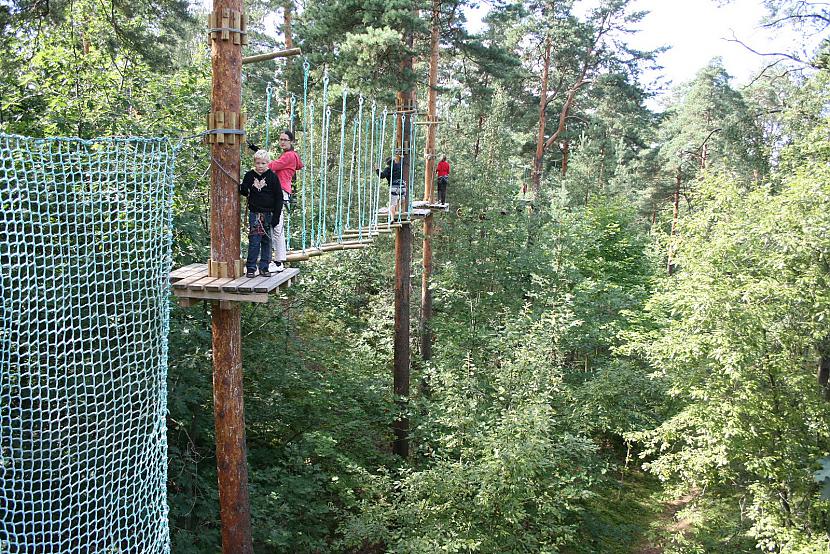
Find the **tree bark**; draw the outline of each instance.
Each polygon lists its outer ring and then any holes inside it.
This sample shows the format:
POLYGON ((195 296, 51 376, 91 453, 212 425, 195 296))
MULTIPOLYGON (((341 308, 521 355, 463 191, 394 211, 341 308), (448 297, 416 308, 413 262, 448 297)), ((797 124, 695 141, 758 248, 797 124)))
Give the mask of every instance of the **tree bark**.
POLYGON ((539 118, 536 147, 533 164, 532 187, 534 192, 538 194, 541 187, 541 180, 542 164, 545 144, 546 109, 548 101, 548 86, 551 51, 551 39, 549 35, 545 37, 543 60, 543 70, 540 91, 539 118))
POLYGON ((562 143, 562 152, 563 156, 561 169, 561 173, 562 177, 566 177, 569 159, 570 149, 570 141, 565 139, 562 143))
MULTIPOLYGON (((410 327, 411 246, 412 238, 411 225, 407 224, 396 229, 395 252, 395 313, 393 391, 396 397, 400 413, 393 423, 394 440, 392 452, 406 459, 409 453, 409 421, 406 415, 410 385, 410 327)), ((415 102, 415 91, 408 84, 408 88, 397 93, 396 103, 399 111, 404 113, 406 118, 399 116, 397 128, 398 133, 397 142, 404 156, 401 165, 403 174, 408 178, 411 161, 409 140, 411 136, 412 118, 415 102)), ((408 75, 413 69, 413 60, 410 56, 403 60, 401 65, 402 75, 408 75)), ((413 31, 409 30, 406 37, 407 46, 411 51, 414 41, 413 31)), ((409 204, 409 197, 413 183, 409 182, 403 201, 406 208, 409 204)))
MULTIPOLYGON (((246 450, 242 369, 240 308, 237 303, 221 307, 217 301, 212 308, 212 332, 214 407, 222 545, 223 554, 252 554, 251 528, 246 450)), ((226 264, 228 269, 237 267, 240 259, 240 206, 237 181, 240 173, 240 158, 239 145, 228 141, 229 134, 222 143, 211 143, 211 217, 210 228, 212 261, 226 264)), ((231 35, 229 40, 216 39, 212 41, 212 112, 241 113, 241 81, 242 51, 231 35)), ((224 9, 242 14, 242 0, 214 0, 214 11, 222 13, 224 9)))
MULTIPOLYGON (((432 203, 434 199, 435 147, 437 124, 437 82, 439 58, 440 18, 441 0, 433 0, 432 9, 432 20, 429 77, 428 108, 428 126, 426 147, 425 178, 425 200, 432 203)), ((431 322, 432 312, 432 298, 430 284, 432 269, 432 248, 431 241, 433 229, 433 216, 431 215, 424 219, 424 227, 421 294, 420 349, 421 358, 425 361, 431 360, 432 346, 431 322)))
POLYGON ((673 215, 671 228, 670 241, 668 249, 668 254, 667 269, 668 275, 672 275, 674 270, 673 255, 674 246, 673 241, 676 234, 676 230, 678 222, 679 212, 679 203, 681 179, 681 166, 678 165, 676 173, 673 203, 673 215))
MULTIPOLYGON (((294 0, 285 0, 284 7, 284 22, 283 29, 285 48, 289 49, 294 47, 293 36, 293 22, 294 0)), ((290 86, 289 71, 292 66, 292 58, 289 57, 286 61, 286 67, 284 83, 285 85, 285 111, 290 114, 291 100, 291 93, 290 86)))

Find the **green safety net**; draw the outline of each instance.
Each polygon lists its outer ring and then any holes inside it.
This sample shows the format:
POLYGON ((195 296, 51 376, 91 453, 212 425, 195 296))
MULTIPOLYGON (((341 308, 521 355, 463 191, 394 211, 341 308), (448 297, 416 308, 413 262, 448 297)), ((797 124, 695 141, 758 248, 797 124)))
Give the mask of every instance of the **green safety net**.
POLYGON ((169 553, 166 493, 166 385, 169 314, 167 277, 171 266, 171 202, 176 148, 164 139, 116 138, 92 140, 68 139, 37 139, 0 134, 0 552, 21 553, 130 552, 169 553))

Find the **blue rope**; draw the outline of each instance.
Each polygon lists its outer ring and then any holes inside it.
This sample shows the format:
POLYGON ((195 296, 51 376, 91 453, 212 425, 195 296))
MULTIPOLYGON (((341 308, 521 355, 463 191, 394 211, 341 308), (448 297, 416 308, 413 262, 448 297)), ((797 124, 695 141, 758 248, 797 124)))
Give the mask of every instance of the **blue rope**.
POLYGON ((338 170, 338 178, 336 227, 335 232, 338 236, 338 240, 342 242, 343 226, 343 201, 344 163, 345 132, 346 124, 346 107, 348 92, 348 88, 344 87, 342 95, 341 130, 340 135, 340 146, 338 170))
POLYGON ((272 93, 272 86, 269 82, 266 89, 267 94, 266 101, 265 130, 265 150, 269 150, 270 138, 270 128, 271 124, 270 113, 272 93))
MULTIPOLYGON (((308 151, 308 133, 306 128, 308 120, 308 82, 310 65, 307 59, 303 64, 304 73, 303 102, 303 157, 311 162, 311 158, 306 155, 308 151)), ((306 250, 306 200, 307 178, 308 172, 304 171, 302 178, 302 217, 301 246, 302 250, 306 250)))

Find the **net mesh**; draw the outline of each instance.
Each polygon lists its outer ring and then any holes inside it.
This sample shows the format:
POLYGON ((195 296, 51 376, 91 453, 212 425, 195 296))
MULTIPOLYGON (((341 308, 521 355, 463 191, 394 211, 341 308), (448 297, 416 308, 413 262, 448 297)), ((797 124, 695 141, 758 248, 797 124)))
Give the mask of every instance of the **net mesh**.
POLYGON ((175 149, 164 139, 34 139, 0 134, 0 552, 20 553, 117 552, 169 552, 166 494, 166 384, 169 317, 167 276, 171 266, 171 203, 175 149))

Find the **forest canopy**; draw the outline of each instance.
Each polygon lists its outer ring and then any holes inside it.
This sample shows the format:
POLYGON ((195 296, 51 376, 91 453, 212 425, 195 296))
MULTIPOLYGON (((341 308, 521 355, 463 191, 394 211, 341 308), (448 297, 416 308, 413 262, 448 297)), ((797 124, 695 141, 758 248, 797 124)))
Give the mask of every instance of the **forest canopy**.
MULTIPOLYGON (((664 97, 665 109, 657 112, 646 73, 655 69, 660 51, 640 51, 626 42, 645 18, 632 0, 558 1, 494 2, 477 33, 465 24, 470 1, 436 0, 431 4, 396 0, 253 0, 244 7, 250 18, 246 56, 295 45, 305 58, 247 65, 242 69, 248 140, 261 142, 285 123, 290 94, 302 95, 304 60, 313 87, 328 78, 333 99, 343 90, 391 105, 398 90, 414 90, 419 112, 427 107, 430 35, 435 22, 439 35, 437 148, 451 162, 447 213, 437 217, 431 241, 433 315, 426 339, 418 325, 423 227, 414 226, 411 392, 405 403, 412 451, 406 459, 392 454, 392 426, 404 406, 392 389, 394 250, 391 237, 380 236, 373 247, 301 262, 302 281, 266 304, 242 308, 245 407, 254 552, 710 553, 765 552, 800 554, 830 552, 830 70, 828 63, 830 12, 821 4, 792 0, 763 2, 768 14, 761 24, 821 36, 819 49, 758 54, 759 71, 748 84, 737 84, 717 57, 664 97), (274 92, 274 122, 264 121, 267 90, 274 92), (429 360, 417 355, 422 339, 433 346, 429 360)), ((186 139, 178 156, 173 206, 174 266, 209 259, 209 157, 197 139, 210 107, 210 52, 205 39, 206 8, 183 1, 11 0, 0 4, 0 132, 38 137, 161 136, 186 139)), ((171 299, 168 390, 168 501, 173 553, 215 553, 221 548, 212 399, 211 304, 181 308, 171 299)), ((417 178, 423 180, 423 157, 417 152, 417 178)))

